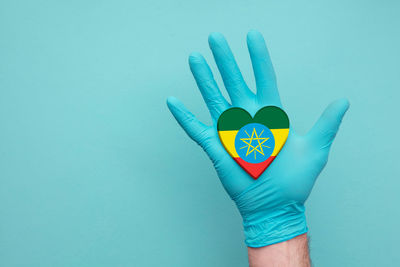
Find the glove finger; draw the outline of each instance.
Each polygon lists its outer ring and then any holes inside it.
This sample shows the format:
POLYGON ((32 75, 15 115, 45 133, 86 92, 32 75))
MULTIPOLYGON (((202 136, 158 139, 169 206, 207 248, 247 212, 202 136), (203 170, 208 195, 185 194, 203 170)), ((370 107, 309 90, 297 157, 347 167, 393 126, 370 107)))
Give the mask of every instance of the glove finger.
POLYGON ((342 119, 349 107, 349 103, 347 99, 340 99, 331 103, 325 110, 313 127, 306 136, 315 144, 321 148, 329 147, 333 141, 335 137, 341 123, 342 119))
POLYGON ((247 43, 252 63, 257 89, 257 97, 260 103, 265 104, 263 105, 269 104, 277 106, 281 106, 281 103, 277 87, 276 78, 273 66, 263 37, 260 32, 253 30, 248 33, 247 38, 247 43))
POLYGON ((175 118, 180 125, 192 140, 193 140, 202 146, 203 141, 207 138, 207 131, 209 127, 205 125, 201 122, 185 107, 181 101, 174 97, 169 97, 167 100, 168 107, 175 118))
POLYGON ((189 57, 189 62, 190 68, 198 86, 200 90, 204 100, 210 112, 212 118, 215 122, 221 113, 229 107, 228 103, 222 95, 215 81, 211 70, 203 56, 199 53, 192 53, 189 57))
POLYGON ((227 42, 222 34, 218 33, 212 33, 209 37, 209 45, 211 49, 215 59, 217 65, 220 72, 226 88, 231 99, 233 105, 239 105, 245 100, 254 95, 247 86, 238 67, 236 62, 227 42))

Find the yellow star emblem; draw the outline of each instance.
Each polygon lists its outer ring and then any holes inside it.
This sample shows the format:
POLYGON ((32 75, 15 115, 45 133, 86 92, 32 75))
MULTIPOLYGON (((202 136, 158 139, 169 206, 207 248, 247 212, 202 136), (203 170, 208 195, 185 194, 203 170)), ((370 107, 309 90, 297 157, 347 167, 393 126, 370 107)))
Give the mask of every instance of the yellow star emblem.
POLYGON ((264 131, 263 129, 259 135, 258 135, 254 127, 251 136, 245 131, 246 135, 247 133, 248 138, 240 138, 240 140, 246 144, 246 145, 240 148, 240 149, 247 148, 246 157, 250 154, 254 152, 254 159, 256 159, 256 153, 258 152, 263 155, 264 155, 263 147, 271 148, 267 146, 263 144, 270 138, 267 138, 261 137, 264 131), (252 143, 254 141, 256 142, 256 146, 253 146, 252 143))

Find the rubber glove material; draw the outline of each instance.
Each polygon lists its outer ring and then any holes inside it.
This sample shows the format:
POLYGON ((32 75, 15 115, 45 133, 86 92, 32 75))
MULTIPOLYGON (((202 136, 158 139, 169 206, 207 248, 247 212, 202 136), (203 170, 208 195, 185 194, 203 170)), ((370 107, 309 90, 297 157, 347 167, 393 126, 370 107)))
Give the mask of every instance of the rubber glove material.
MULTIPOLYGON (((211 159, 224 188, 235 203, 242 216, 246 243, 250 247, 261 247, 288 240, 294 237, 307 232, 304 203, 308 197, 317 178, 327 162, 329 150, 337 132, 342 119, 349 106, 347 99, 339 99, 329 105, 309 132, 303 136, 299 135, 291 128, 285 145, 277 157, 264 173, 256 180, 252 179, 230 156, 225 150, 219 139, 216 128, 216 123, 220 114, 232 106, 244 108, 254 116, 257 110, 265 106, 272 105, 282 107, 277 87, 274 70, 262 35, 256 31, 249 31, 247 38, 247 42, 256 81, 257 93, 253 93, 247 86, 236 63, 233 55, 224 37, 218 33, 211 34, 209 38, 210 47, 232 104, 228 103, 221 93, 213 77, 211 70, 202 55, 198 53, 192 53, 189 57, 189 64, 194 77, 211 114, 213 125, 207 126, 195 118, 178 99, 169 96, 167 103, 170 110, 178 122, 190 137, 202 147, 211 159)), ((290 120, 295 119, 289 115, 290 120)))

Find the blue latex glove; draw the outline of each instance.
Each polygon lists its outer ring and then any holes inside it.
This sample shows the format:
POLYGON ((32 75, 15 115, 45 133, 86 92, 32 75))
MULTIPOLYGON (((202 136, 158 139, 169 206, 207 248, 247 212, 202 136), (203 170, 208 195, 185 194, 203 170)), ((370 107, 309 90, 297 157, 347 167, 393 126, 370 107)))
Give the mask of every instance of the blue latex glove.
POLYGON ((264 106, 271 105, 282 107, 278 91, 274 70, 262 35, 256 31, 251 31, 246 38, 256 80, 257 94, 253 93, 246 84, 236 63, 232 53, 224 37, 218 33, 211 34, 209 38, 209 44, 231 100, 231 106, 223 97, 204 58, 198 53, 192 53, 189 58, 190 67, 199 88, 210 112, 213 122, 212 126, 205 125, 195 118, 178 99, 171 97, 167 100, 168 107, 178 122, 190 137, 202 147, 211 159, 222 183, 229 195, 236 204, 242 216, 246 240, 246 244, 250 247, 260 247, 284 241, 307 232, 304 203, 308 197, 317 178, 327 162, 329 151, 342 119, 349 106, 347 99, 341 99, 333 102, 326 109, 310 131, 304 136, 299 136, 291 127, 286 144, 273 162, 257 180, 252 179, 231 157, 226 151, 219 140, 216 125, 219 115, 225 110, 233 106, 245 108, 253 117, 257 110, 264 106))

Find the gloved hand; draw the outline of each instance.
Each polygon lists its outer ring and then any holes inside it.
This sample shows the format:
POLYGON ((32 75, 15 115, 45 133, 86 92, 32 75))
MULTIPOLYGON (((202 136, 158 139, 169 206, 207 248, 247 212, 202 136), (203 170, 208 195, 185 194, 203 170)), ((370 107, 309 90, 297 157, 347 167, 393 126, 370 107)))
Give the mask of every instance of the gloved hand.
MULTIPOLYGON (((333 102, 326 109, 310 131, 304 136, 300 136, 291 128, 285 145, 272 163, 256 181, 252 178, 234 161, 221 144, 217 131, 216 125, 219 115, 231 106, 223 97, 204 58, 198 53, 192 53, 189 58, 190 67, 199 88, 210 112, 213 122, 212 126, 205 125, 195 118, 178 99, 169 96, 167 103, 170 110, 178 122, 190 137, 202 147, 211 159, 222 183, 228 194, 236 204, 242 216, 247 247, 259 247, 285 241, 307 232, 304 203, 308 197, 317 178, 327 162, 329 150, 337 132, 342 119, 349 106, 347 99, 341 99, 333 102)), ((278 91, 274 70, 262 35, 256 31, 249 31, 247 38, 247 42, 256 81, 257 94, 253 93, 247 86, 236 63, 232 53, 224 37, 218 33, 214 33, 209 36, 209 44, 233 106, 244 108, 253 116, 257 110, 265 106, 272 105, 282 107, 278 91)))

